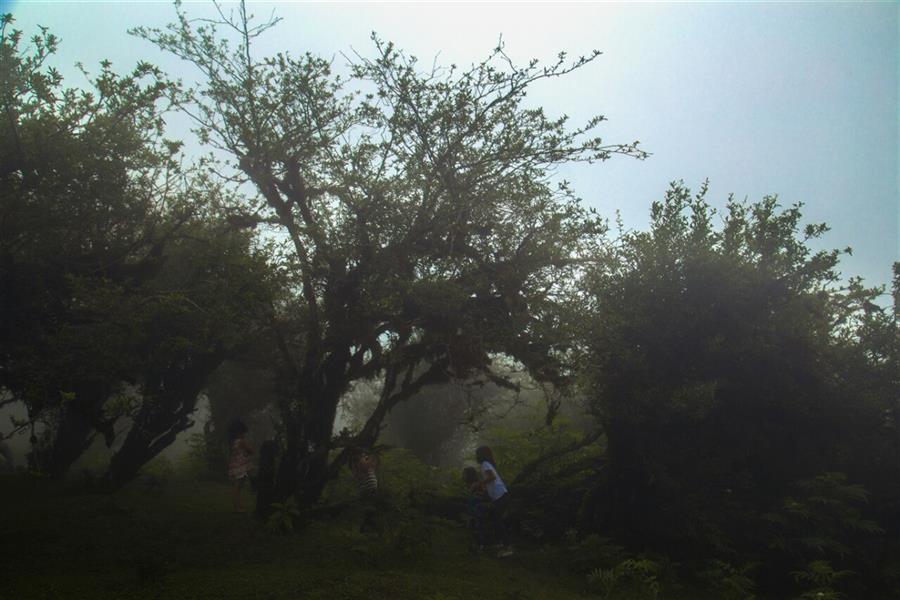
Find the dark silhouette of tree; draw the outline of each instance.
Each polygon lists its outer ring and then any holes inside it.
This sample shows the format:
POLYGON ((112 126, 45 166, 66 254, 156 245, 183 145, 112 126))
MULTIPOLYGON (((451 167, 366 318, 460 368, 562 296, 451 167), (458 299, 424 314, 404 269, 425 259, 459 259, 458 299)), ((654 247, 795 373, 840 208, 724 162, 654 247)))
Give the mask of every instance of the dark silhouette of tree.
POLYGON ((163 255, 165 263, 156 277, 146 283, 132 301, 128 315, 134 329, 131 339, 137 367, 135 372, 140 402, 126 415, 132 422, 123 443, 113 456, 102 481, 108 489, 115 489, 134 478, 140 467, 172 443, 177 435, 194 424, 192 417, 200 393, 209 385, 211 377, 228 357, 239 355, 259 334, 265 317, 260 308, 270 300, 272 289, 264 259, 249 252, 247 236, 226 229, 201 227, 190 237, 191 228, 183 228, 183 237, 169 242, 163 255))
MULTIPOLYGON (((786 498, 822 479, 832 499, 809 501, 836 505, 865 498, 851 483, 876 483, 865 463, 878 462, 881 479, 889 472, 883 462, 891 435, 883 426, 884 414, 895 405, 887 392, 889 351, 865 348, 876 341, 858 328, 867 322, 889 340, 897 325, 888 326, 889 314, 874 303, 881 290, 864 288, 858 280, 840 287, 837 251, 813 252, 807 243, 827 231, 824 225, 801 226, 800 205, 781 210, 773 196, 752 205, 730 200, 718 228, 704 188, 695 197, 682 183, 675 183, 662 201, 653 204, 650 231, 625 234, 604 267, 598 267, 585 279, 596 312, 587 337, 590 348, 585 365, 594 410, 609 440, 603 490, 593 498, 595 525, 635 546, 675 552, 684 559, 736 555, 770 565, 784 556, 772 551, 773 523, 785 522, 786 498), (848 480, 825 473, 846 472, 848 480), (883 384, 870 377, 880 370, 883 384)), ((822 539, 851 536, 854 523, 822 519, 836 528, 815 532, 822 539)), ((857 530, 870 534, 878 528, 859 520, 857 530)))
POLYGON ((0 386, 11 393, 5 402, 23 401, 29 418, 16 427, 32 430, 32 466, 55 476, 62 476, 99 432, 111 446, 126 417, 135 422, 106 479, 114 487, 122 484, 189 423, 197 392, 226 349, 237 343, 236 330, 246 329, 254 298, 263 293, 264 261, 250 256, 248 235, 227 230, 211 209, 221 189, 181 165, 180 144, 163 139, 162 118, 173 89, 153 66, 143 63, 125 77, 116 75, 107 61, 87 91, 64 87, 61 75, 44 64, 57 48, 57 39, 44 29, 23 49, 21 32, 12 29, 12 16, 3 17, 0 68, 2 115, 0 128, 0 299, 3 314, 0 323, 0 386))
POLYGON ((231 178, 254 185, 259 197, 235 208, 234 222, 271 225, 285 241, 279 266, 289 272, 298 295, 277 306, 274 333, 280 341, 282 370, 293 375, 293 393, 280 407, 286 437, 277 477, 277 498, 300 492, 301 501, 312 502, 346 459, 343 452, 329 462, 337 403, 353 381, 379 378, 380 399, 362 431, 339 445, 368 446, 375 441, 382 421, 390 409, 427 386, 476 371, 489 376, 492 353, 510 354, 527 367, 537 379, 564 385, 568 332, 561 322, 567 294, 581 259, 589 254, 604 224, 580 206, 565 184, 553 185, 549 174, 554 166, 573 161, 601 161, 616 153, 643 157, 635 145, 606 145, 590 133, 604 119, 598 116, 579 129, 522 104, 528 87, 537 81, 555 79, 588 64, 597 54, 568 63, 513 65, 500 45, 482 62, 467 69, 434 67, 423 71, 416 60, 375 37, 376 58, 355 57, 350 83, 332 75, 330 62, 311 55, 256 58, 252 42, 276 21, 254 24, 243 2, 235 13, 197 23, 178 8, 178 22, 163 30, 138 28, 135 33, 196 66, 202 80, 186 109, 195 119, 201 139, 230 156, 231 178))

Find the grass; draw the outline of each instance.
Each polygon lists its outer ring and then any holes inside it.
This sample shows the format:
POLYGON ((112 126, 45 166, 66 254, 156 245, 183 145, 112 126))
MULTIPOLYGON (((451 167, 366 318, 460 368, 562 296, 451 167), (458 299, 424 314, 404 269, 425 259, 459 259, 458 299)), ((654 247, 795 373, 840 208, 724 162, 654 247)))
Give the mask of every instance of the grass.
POLYGON ((0 592, 2 598, 218 598, 290 598, 341 600, 365 599, 416 600, 545 600, 584 598, 584 577, 566 572, 556 550, 521 542, 514 556, 502 559, 469 553, 470 533, 453 521, 427 517, 411 509, 393 511, 383 536, 358 533, 360 514, 352 507, 337 515, 306 523, 293 534, 270 534, 252 515, 231 513, 228 486, 218 483, 171 479, 162 487, 138 480, 113 496, 92 494, 29 477, 13 475, 1 479, 0 510, 4 516, 0 541, 0 562, 6 572, 0 592))

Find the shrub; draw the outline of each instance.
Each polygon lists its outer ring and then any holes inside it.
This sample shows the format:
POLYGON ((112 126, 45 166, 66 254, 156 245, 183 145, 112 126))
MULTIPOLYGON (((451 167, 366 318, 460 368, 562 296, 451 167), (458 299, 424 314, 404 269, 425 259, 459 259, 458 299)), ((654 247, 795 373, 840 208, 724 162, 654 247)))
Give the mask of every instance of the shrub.
POLYGON ((753 600, 754 596, 753 591, 757 585, 747 574, 756 566, 750 563, 737 567, 720 560, 711 560, 707 568, 701 571, 698 575, 703 584, 705 589, 711 592, 711 597, 717 600, 753 600))
POLYGON ((796 600, 843 600, 846 596, 833 588, 839 582, 853 574, 852 572, 847 570, 835 571, 827 561, 818 560, 810 562, 805 570, 791 572, 791 576, 798 582, 812 587, 798 596, 796 600))
POLYGON ((589 590, 596 593, 605 600, 657 600, 660 589, 658 578, 659 566, 655 561, 647 559, 626 559, 610 569, 597 568, 587 576, 589 590))
POLYGON ((273 510, 267 519, 265 527, 268 532, 275 533, 293 533, 295 524, 295 520, 299 518, 300 514, 296 501, 292 496, 282 503, 272 503, 271 506, 273 510))
POLYGON ((577 532, 571 528, 566 534, 569 565, 575 572, 586 573, 593 569, 611 567, 621 563, 626 557, 624 548, 613 543, 611 539, 594 534, 586 536, 582 540, 577 540, 577 532))

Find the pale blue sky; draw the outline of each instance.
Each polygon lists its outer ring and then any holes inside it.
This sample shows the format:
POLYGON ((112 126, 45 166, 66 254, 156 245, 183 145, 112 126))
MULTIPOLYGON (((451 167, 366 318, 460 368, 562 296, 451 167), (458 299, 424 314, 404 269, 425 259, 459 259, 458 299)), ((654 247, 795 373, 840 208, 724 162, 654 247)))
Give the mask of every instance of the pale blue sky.
MULTIPOLYGON (((342 52, 371 53, 371 30, 423 59, 468 64, 484 56, 502 35, 510 55, 521 62, 533 57, 550 61, 562 49, 573 55, 600 49, 605 55, 570 78, 536 88, 530 98, 553 114, 568 114, 578 124, 597 112, 608 116, 599 133, 609 142, 639 141, 654 155, 644 162, 619 157, 599 165, 566 168, 563 172, 586 202, 612 218, 619 209, 628 228, 646 227, 650 201, 660 198, 671 180, 683 179, 694 189, 708 176, 712 203, 722 206, 729 192, 755 200, 777 192, 784 206, 803 201, 808 222, 826 221, 832 228, 821 247, 853 247, 854 255, 843 260, 844 275, 861 275, 871 284, 889 282, 891 263, 900 258, 898 198, 898 36, 900 32, 900 3, 553 3, 259 3, 252 3, 253 12, 266 16, 274 9, 284 20, 269 37, 265 51, 315 52, 343 64, 342 52)), ((107 57, 122 71, 144 58, 174 73, 184 68, 145 42, 126 35, 128 27, 162 25, 175 14, 168 2, 45 2, 0 0, 0 12, 13 12, 19 28, 31 33, 37 24, 47 25, 63 40, 57 63, 73 86, 81 82, 70 65, 79 60, 90 67, 107 57)), ((209 4, 187 2, 189 12, 207 13, 209 4)))

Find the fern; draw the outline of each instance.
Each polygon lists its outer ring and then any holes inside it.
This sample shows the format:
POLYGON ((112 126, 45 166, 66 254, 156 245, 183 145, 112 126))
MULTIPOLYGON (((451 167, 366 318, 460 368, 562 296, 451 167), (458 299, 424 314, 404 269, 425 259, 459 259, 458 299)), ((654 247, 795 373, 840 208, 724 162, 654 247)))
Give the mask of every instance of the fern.
POLYGON ((283 503, 272 503, 273 512, 269 517, 265 526, 266 530, 272 533, 293 533, 295 519, 299 518, 300 513, 294 498, 290 497, 283 503))
POLYGON ((799 542, 801 546, 818 554, 823 555, 830 552, 840 557, 844 557, 851 553, 851 549, 847 546, 831 538, 824 536, 805 536, 800 538, 799 542))
POLYGON ((626 559, 610 569, 595 569, 587 576, 588 588, 605 600, 657 600, 660 589, 658 575, 660 568, 656 562, 648 559, 626 559))
POLYGON ((793 571, 789 574, 799 583, 804 583, 814 587, 802 593, 796 600, 843 600, 844 594, 834 589, 834 586, 844 579, 854 574, 853 571, 845 570, 835 571, 827 561, 819 560, 808 563, 805 571, 793 571))
POLYGON ((844 473, 825 473, 816 477, 797 482, 795 486, 799 494, 785 499, 780 512, 763 514, 761 519, 771 527, 770 547, 806 559, 831 556, 846 557, 852 553, 850 542, 853 536, 859 534, 877 535, 884 532, 874 521, 864 519, 859 505, 868 502, 868 492, 860 486, 848 483, 844 473))
POLYGON ((880 527, 874 521, 856 518, 849 518, 844 522, 847 528, 857 532, 872 534, 883 534, 884 530, 880 527))
POLYGON ((756 586, 755 582, 747 575, 756 565, 752 563, 748 563, 737 568, 728 563, 718 560, 712 560, 708 568, 699 574, 701 579, 705 581, 710 591, 714 592, 717 600, 754 600, 753 590, 756 586))
POLYGON ((806 571, 794 571, 789 574, 798 582, 803 583, 809 583, 821 587, 825 587, 830 586, 855 573, 853 571, 847 570, 835 571, 827 561, 818 560, 808 563, 806 571))

